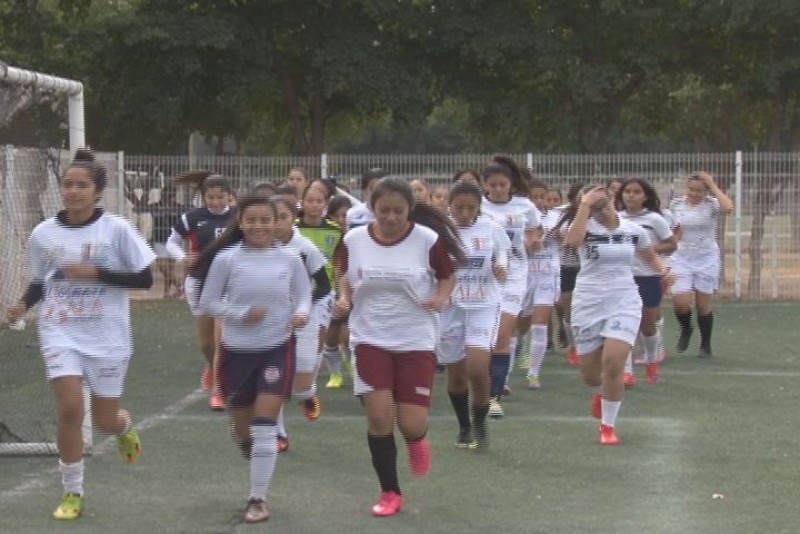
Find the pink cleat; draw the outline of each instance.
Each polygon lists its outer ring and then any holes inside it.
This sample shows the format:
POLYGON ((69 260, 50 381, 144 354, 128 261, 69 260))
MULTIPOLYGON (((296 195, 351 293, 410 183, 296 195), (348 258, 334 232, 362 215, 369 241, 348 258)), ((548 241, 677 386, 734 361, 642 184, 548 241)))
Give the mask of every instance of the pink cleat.
POLYGON ((401 495, 392 491, 386 491, 381 493, 379 498, 372 508, 372 515, 378 517, 385 517, 394 515, 401 510, 403 502, 401 495))

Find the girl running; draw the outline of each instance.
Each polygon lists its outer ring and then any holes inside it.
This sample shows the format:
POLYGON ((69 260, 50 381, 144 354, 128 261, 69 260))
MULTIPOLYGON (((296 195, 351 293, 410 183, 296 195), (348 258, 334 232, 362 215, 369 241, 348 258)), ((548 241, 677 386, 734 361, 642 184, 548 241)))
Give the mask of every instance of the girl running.
POLYGON ((304 327, 311 312, 311 288, 299 253, 296 249, 274 244, 274 233, 277 210, 272 200, 261 197, 245 197, 239 200, 238 214, 218 240, 201 254, 193 273, 202 287, 199 302, 199 310, 222 321, 221 389, 230 412, 232 437, 250 462, 250 492, 243 519, 249 523, 268 520, 267 493, 277 460, 277 443, 276 420, 284 400, 290 395, 295 364, 293 329, 304 327))
MULTIPOLYGON (((581 364, 575 347, 571 325, 571 310, 572 296, 580 266, 579 252, 573 247, 562 243, 560 262, 560 295, 559 304, 562 314, 561 324, 564 329, 566 341, 568 347, 567 362, 570 367, 577 367, 581 364)), ((567 199, 568 203, 561 208, 562 215, 556 228, 564 235, 573 216, 577 212, 580 200, 579 195, 585 184, 578 183, 573 185, 568 189, 567 199)))
MULTIPOLYGON (((558 281, 558 292, 559 297, 556 301, 554 308, 555 308, 558 327, 558 346, 565 349, 568 345, 565 328, 563 324, 563 315, 560 304, 560 281, 561 277, 559 272, 558 281)), ((549 188, 545 197, 545 206, 547 210, 554 210, 558 213, 559 219, 562 212, 563 197, 560 190, 556 188, 549 188)), ((553 314, 551 314, 548 324, 548 351, 553 350, 554 344, 552 340, 554 332, 553 323, 553 314)), ((559 248, 559 254, 561 254, 561 248, 559 248)))
MULTIPOLYGON (((658 255, 670 255, 676 248, 677 244, 667 221, 661 214, 659 197, 650 183, 641 178, 629 178, 617 193, 616 204, 624 207, 619 213, 621 218, 639 225, 648 232, 652 248, 658 255)), ((648 384, 658 382, 659 374, 658 352, 659 346, 659 338, 657 323, 660 318, 660 307, 662 296, 662 278, 638 257, 634 257, 633 272, 642 302, 642 312, 640 332, 645 359, 645 379, 648 384)))
POLYGON ((573 301, 571 321, 578 353, 581 357, 581 369, 585 383, 602 390, 592 398, 592 415, 600 419, 599 440, 602 445, 616 445, 619 441, 614 429, 624 390, 623 371, 625 361, 638 333, 641 316, 642 303, 632 272, 634 254, 641 254, 643 261, 660 276, 666 276, 669 270, 652 249, 648 233, 643 228, 618 216, 609 189, 602 187, 591 187, 582 189, 579 207, 573 218, 566 237, 566 244, 579 248, 581 268, 577 278, 573 301))
MULTIPOLYGON (((234 211, 229 207, 234 193, 228 180, 218 175, 211 175, 204 180, 200 188, 205 206, 192 209, 182 214, 174 224, 166 245, 167 250, 171 257, 184 261, 187 272, 191 272, 199 254, 223 233, 234 211), (183 240, 189 241, 189 251, 188 256, 183 249, 183 240)), ((210 391, 209 408, 213 410, 224 410, 224 404, 218 390, 217 361, 220 335, 219 322, 200 313, 197 307, 196 279, 190 275, 186 277, 184 288, 187 302, 195 318, 202 353, 207 362, 201 380, 204 388, 210 391)))
POLYGON ((528 285, 522 308, 522 314, 519 321, 519 332, 530 332, 530 354, 527 375, 527 387, 534 390, 541 388, 540 377, 541 367, 548 345, 548 323, 559 293, 560 257, 560 235, 556 227, 560 217, 559 211, 547 209, 545 201, 548 188, 543 182, 534 181, 530 187, 531 199, 541 214, 541 225, 544 233, 541 247, 528 253, 528 285))
POLYGON ((691 317, 692 296, 697 312, 697 321, 700 332, 700 358, 712 357, 711 338, 713 326, 712 299, 719 287, 720 265, 720 251, 716 239, 717 224, 720 214, 727 215, 733 211, 733 203, 716 184, 712 175, 706 172, 699 172, 691 175, 687 181, 687 195, 672 200, 670 207, 678 247, 672 258, 672 265, 675 271, 675 283, 672 288, 672 296, 674 311, 681 329, 676 351, 682 353, 687 350, 693 331, 691 317))
POLYGON ((517 318, 522 310, 522 300, 525 295, 527 286, 528 261, 527 254, 540 246, 540 215, 533 203, 529 200, 529 188, 514 160, 504 156, 495 156, 494 160, 483 172, 486 194, 482 202, 481 211, 503 227, 511 240, 512 252, 508 267, 508 274, 502 288, 501 316, 497 340, 493 352, 490 370, 491 383, 489 416, 502 417, 504 412, 500 402, 512 364, 511 360, 516 348, 516 336, 517 318))
POLYGON ((23 317, 28 310, 41 300, 37 321, 39 340, 47 378, 53 390, 57 407, 57 441, 63 488, 62 500, 53 513, 54 519, 71 520, 81 516, 84 500, 83 478, 84 474, 82 427, 84 411, 82 390, 84 379, 90 389, 92 419, 99 432, 116 436, 120 456, 127 463, 135 463, 141 451, 141 444, 128 412, 120 407, 120 399, 132 349, 129 303, 129 289, 149 289, 153 282, 151 268, 155 255, 138 232, 123 218, 108 214, 96 206, 107 184, 106 170, 89 151, 79 150, 60 182, 60 191, 65 210, 36 226, 28 240, 27 261, 30 283, 20 303, 7 311, 12 323, 23 317))
POLYGON ((376 220, 368 225, 347 231, 338 258, 341 277, 338 297, 334 310, 335 315, 344 316, 352 308, 350 319, 351 339, 355 363, 354 392, 361 397, 367 412, 368 440, 372 461, 381 486, 381 495, 371 510, 374 516, 393 516, 403 507, 397 472, 394 427, 396 423, 406 441, 412 475, 423 476, 429 472, 431 459, 426 434, 436 360, 434 350, 438 337, 438 314, 447 303, 455 283, 453 258, 460 262, 465 258, 454 229, 449 220, 425 204, 415 204, 409 183, 400 177, 385 177, 372 190, 370 201, 376 220))
POLYGON ((477 184, 469 181, 460 181, 455 183, 450 192, 450 215, 456 226, 467 257, 467 264, 456 271, 456 285, 451 295, 450 302, 442 311, 440 319, 440 338, 436 348, 438 362, 447 366, 447 390, 459 424, 459 432, 454 445, 458 448, 485 449, 489 444, 486 418, 489 407, 489 379, 488 370, 491 358, 491 349, 495 341, 500 310, 500 283, 505 279, 511 244, 506 232, 490 218, 480 215, 482 193, 477 184), (471 419, 469 400, 470 385, 472 392, 471 419))

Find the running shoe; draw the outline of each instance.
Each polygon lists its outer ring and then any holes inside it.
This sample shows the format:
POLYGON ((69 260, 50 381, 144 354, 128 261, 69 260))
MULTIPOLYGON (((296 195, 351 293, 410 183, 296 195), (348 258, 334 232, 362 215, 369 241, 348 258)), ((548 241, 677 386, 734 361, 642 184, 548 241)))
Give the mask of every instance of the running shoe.
POLYGON ((693 332, 693 328, 688 328, 686 329, 682 328, 676 347, 676 351, 679 353, 684 353, 688 348, 691 338, 693 332))
POLYGON ((391 491, 381 492, 381 493, 377 502, 372 507, 372 515, 378 517, 385 517, 394 515, 402 509, 403 501, 401 494, 391 491))
POLYGON ((316 394, 308 399, 302 401, 301 404, 303 409, 304 417, 309 421, 314 421, 320 417, 321 411, 321 407, 319 398, 316 394))
POLYGON ((610 426, 601 424, 599 428, 599 443, 602 445, 616 445, 620 442, 616 434, 613 426, 610 426))
POLYGON ((502 406, 497 398, 491 398, 489 404, 488 415, 493 418, 502 418, 504 415, 504 411, 502 406))
POLYGON ((650 384, 654 384, 658 382, 660 374, 659 366, 658 362, 654 362, 646 365, 645 368, 645 379, 646 383, 650 384))
POLYGON ((631 373, 625 372, 623 376, 623 381, 625 389, 626 388, 630 388, 634 387, 636 383, 634 375, 631 373))
POLYGON ((534 375, 528 375, 527 378, 527 389, 532 390, 537 390, 541 388, 541 384, 538 376, 534 375))
POLYGON ((455 447, 460 449, 469 448, 473 441, 473 435, 471 429, 467 428, 462 428, 459 432, 456 439, 455 443, 455 447))
POLYGON ((282 436, 278 435, 277 438, 277 453, 283 453, 289 449, 289 440, 287 436, 282 436))
POLYGON ((213 375, 210 366, 206 365, 203 370, 201 377, 201 386, 204 391, 211 391, 213 388, 213 375))
POLYGON ((225 411, 225 405, 221 395, 216 392, 209 397, 208 406, 210 410, 215 411, 225 411))
POLYGON ((244 521, 247 523, 253 523, 262 522, 268 520, 270 515, 265 501, 261 499, 250 498, 244 513, 244 521))
POLYGON ((75 493, 65 492, 62 496, 60 503, 53 513, 53 517, 58 520, 70 520, 78 518, 81 515, 83 506, 83 497, 75 493))
POLYGON ((597 393, 591 398, 590 409, 591 416, 597 419, 601 419, 602 415, 602 399, 601 394, 597 393))
POLYGON ((342 387, 343 383, 343 378, 342 374, 338 373, 331 373, 328 381, 326 385, 326 389, 338 389, 342 387))
POLYGON ((408 461, 412 475, 419 477, 427 475, 430 469, 431 461, 431 456, 429 444, 426 438, 407 442, 408 461))
POLYGON ((485 451, 489 446, 488 432, 485 421, 483 424, 475 425, 474 430, 474 441, 470 445, 470 449, 478 452, 485 451))
POLYGON ((576 346, 570 346, 567 357, 567 362, 570 367, 580 367, 580 358, 575 347, 576 346))
POLYGON ((710 347, 700 347, 700 349, 698 357, 704 359, 713 357, 713 353, 710 347))
MULTIPOLYGON (((129 430, 117 436, 118 447, 118 451, 122 459, 127 463, 132 464, 136 462, 141 453, 141 441, 135 428, 131 423, 129 430)), ((124 417, 128 418, 130 421, 130 414, 125 410, 120 410, 119 414, 124 417)))

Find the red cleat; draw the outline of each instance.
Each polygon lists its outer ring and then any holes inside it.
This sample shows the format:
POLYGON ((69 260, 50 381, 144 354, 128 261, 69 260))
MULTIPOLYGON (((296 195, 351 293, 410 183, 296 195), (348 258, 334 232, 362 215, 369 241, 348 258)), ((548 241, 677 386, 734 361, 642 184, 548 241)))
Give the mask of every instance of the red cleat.
POLYGON ((288 437, 284 436, 277 436, 277 452, 280 453, 287 451, 289 448, 289 441, 288 437))
POLYGON ((204 391, 211 391, 213 388, 213 377, 210 366, 206 365, 201 375, 201 386, 204 391))
POLYGON ((401 510, 403 502, 401 495, 392 491, 385 491, 387 492, 382 492, 378 500, 372 507, 372 515, 378 517, 385 517, 394 515, 401 510))
POLYGON ((575 347, 576 346, 570 346, 567 357, 567 362, 570 367, 580 367, 580 358, 575 347))
POLYGON ((302 401, 301 403, 303 410, 304 417, 309 421, 313 421, 317 420, 320 416, 321 412, 321 406, 319 397, 316 394, 308 399, 302 401))
POLYGON ((631 373, 624 373, 623 383, 625 388, 629 388, 634 387, 636 383, 634 375, 631 373))
POLYGON ((430 469, 431 459, 430 447, 426 439, 423 438, 418 440, 407 442, 408 458, 411 472, 414 476, 421 477, 427 475, 430 469))
POLYGON ((208 405, 210 410, 215 411, 225 411, 225 405, 222 398, 220 394, 214 394, 209 397, 208 405))
POLYGON ((613 426, 610 426, 601 424, 599 428, 599 441, 601 445, 615 445, 619 444, 619 440, 616 434, 613 426))
POLYGON ((659 381, 660 373, 659 366, 658 362, 646 364, 645 371, 645 379, 646 383, 650 384, 654 384, 659 381))
POLYGON ((601 419, 602 415, 602 405, 601 403, 602 399, 599 393, 593 396, 591 400, 590 410, 592 417, 597 419, 601 419))

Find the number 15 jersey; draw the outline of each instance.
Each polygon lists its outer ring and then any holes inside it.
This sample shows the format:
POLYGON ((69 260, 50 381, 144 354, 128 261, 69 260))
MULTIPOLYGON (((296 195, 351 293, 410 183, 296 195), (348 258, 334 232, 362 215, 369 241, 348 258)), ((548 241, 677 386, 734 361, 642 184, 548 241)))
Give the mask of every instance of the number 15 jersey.
POLYGON ((633 265, 636 252, 649 247, 651 243, 647 230, 638 225, 620 218, 618 227, 612 230, 607 228, 591 218, 587 222, 584 243, 578 248, 581 268, 578 274, 575 291, 599 289, 603 291, 610 289, 627 289, 636 287, 633 278, 633 265))

